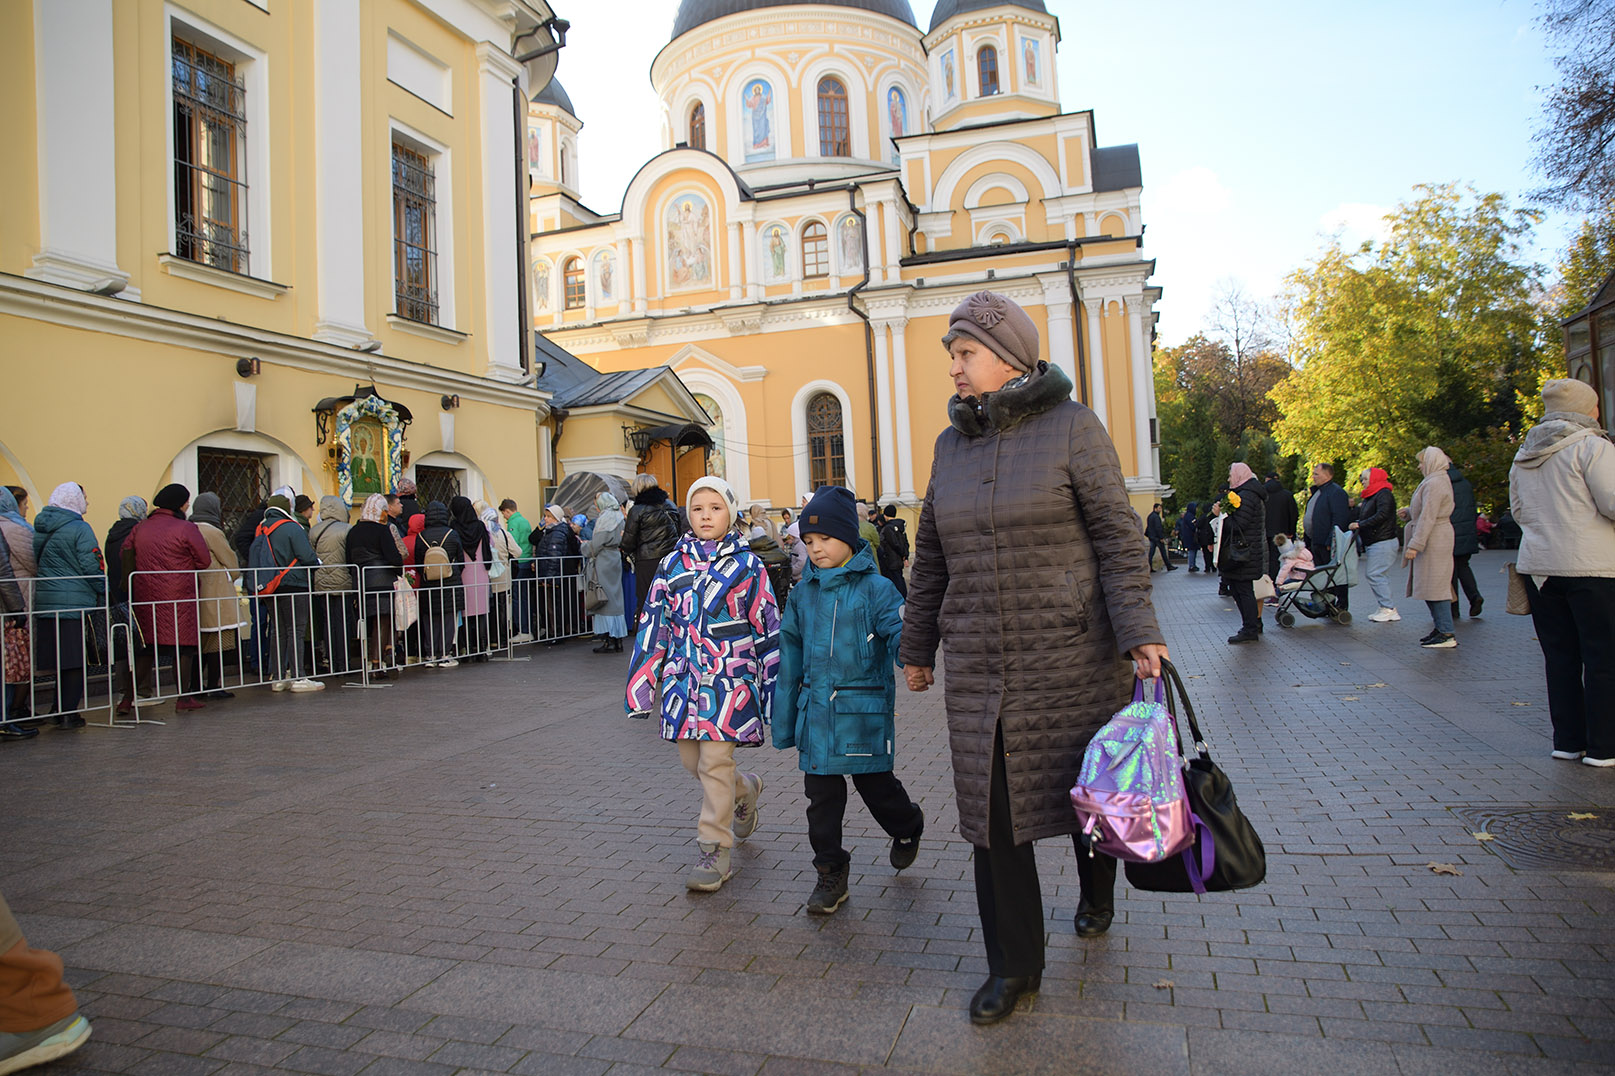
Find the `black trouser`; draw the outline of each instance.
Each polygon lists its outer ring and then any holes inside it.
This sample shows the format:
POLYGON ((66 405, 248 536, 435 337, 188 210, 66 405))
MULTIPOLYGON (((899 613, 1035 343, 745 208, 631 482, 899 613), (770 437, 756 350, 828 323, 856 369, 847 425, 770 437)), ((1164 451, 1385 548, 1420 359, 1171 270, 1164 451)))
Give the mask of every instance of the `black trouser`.
POLYGON ((1581 577, 1548 577, 1540 590, 1529 576, 1522 576, 1530 598, 1532 621, 1544 656, 1554 750, 1574 752, 1583 750, 1592 758, 1615 758, 1615 578, 1581 577))
POLYGON ((1278 547, 1273 545, 1271 541, 1268 543, 1267 558, 1267 573, 1270 580, 1276 580, 1279 574, 1280 562, 1278 547))
POLYGON ((634 563, 635 589, 636 596, 635 613, 636 619, 643 614, 647 597, 657 571, 659 560, 635 558, 634 563))
POLYGON ((903 575, 901 568, 894 570, 882 570, 882 575, 893 583, 900 595, 906 600, 907 594, 907 590, 906 581, 903 575))
POLYGON ((1209 574, 1215 571, 1213 560, 1213 555, 1214 545, 1209 545, 1204 547, 1201 551, 1203 555, 1204 571, 1209 574))
MULTIPOLYGON (((822 870, 837 868, 850 862, 850 855, 842 845, 842 827, 848 795, 844 776, 804 773, 804 790, 808 800, 807 816, 810 842, 815 854, 813 860, 815 868, 822 870)), ((892 771, 851 775, 853 783, 873 817, 890 837, 905 839, 919 836, 923 829, 923 815, 892 771)))
MULTIPOLYGON (((1044 917, 1033 843, 1014 844, 1001 727, 995 734, 989 798, 988 848, 974 847, 974 864, 978 906, 990 975, 1016 977, 1039 974, 1044 966, 1044 917)), ((1082 848, 1079 835, 1073 835, 1081 895, 1079 910, 1113 910, 1116 859, 1096 852, 1091 858, 1082 848)))
MULTIPOLYGON (((1482 596, 1470 564, 1471 554, 1458 555, 1454 554, 1453 591, 1456 595, 1460 586, 1471 605, 1481 600, 1482 596)), ((1452 606, 1454 618, 1458 615, 1459 603, 1454 599, 1452 606)))
POLYGON ((1162 561, 1167 570, 1171 570, 1172 566, 1166 542, 1159 538, 1150 538, 1149 543, 1148 563, 1153 571, 1154 558, 1156 550, 1159 549, 1162 561))
POLYGON ((1241 631, 1255 633, 1261 631, 1261 607, 1254 595, 1254 581, 1228 579, 1228 583, 1241 616, 1241 631))

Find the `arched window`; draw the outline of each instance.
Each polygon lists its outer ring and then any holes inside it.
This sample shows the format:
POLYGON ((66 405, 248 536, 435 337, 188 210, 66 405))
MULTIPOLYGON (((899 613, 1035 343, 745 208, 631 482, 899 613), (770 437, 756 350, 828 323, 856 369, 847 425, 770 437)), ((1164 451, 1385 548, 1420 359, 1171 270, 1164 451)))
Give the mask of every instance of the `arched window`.
POLYGON ((847 91, 842 82, 833 77, 825 77, 818 82, 818 102, 819 130, 821 157, 851 156, 850 131, 847 91))
POLYGON ((697 101, 690 113, 688 127, 688 146, 693 149, 702 150, 706 149, 706 124, 704 104, 697 101))
POLYGON ((803 278, 808 279, 828 276, 830 263, 828 231, 824 223, 815 221, 807 225, 803 232, 803 278))
POLYGON ((810 484, 814 490, 826 485, 846 485, 841 403, 833 393, 821 392, 812 397, 807 404, 807 424, 810 459, 810 484))
POLYGON ((997 95, 1000 91, 999 84, 998 59, 996 49, 991 46, 983 46, 978 53, 978 73, 981 96, 997 95))
POLYGON ((565 310, 578 309, 586 306, 586 289, 584 268, 580 258, 575 257, 567 259, 563 271, 564 300, 565 310))

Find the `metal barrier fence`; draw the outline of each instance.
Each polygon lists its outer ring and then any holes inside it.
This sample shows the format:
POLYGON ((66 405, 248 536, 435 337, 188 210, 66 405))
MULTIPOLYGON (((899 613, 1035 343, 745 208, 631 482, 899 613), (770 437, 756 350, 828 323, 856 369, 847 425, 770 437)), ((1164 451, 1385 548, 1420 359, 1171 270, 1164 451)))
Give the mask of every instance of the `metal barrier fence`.
POLYGON ((0 725, 105 710, 92 724, 122 726, 153 722, 152 706, 172 702, 179 713, 202 708, 208 698, 241 688, 265 686, 295 692, 320 690, 330 680, 348 680, 353 688, 383 685, 404 669, 449 667, 463 660, 519 660, 517 648, 590 634, 578 557, 526 562, 535 574, 511 570, 495 581, 424 581, 417 565, 408 570, 417 582, 403 597, 390 581, 391 571, 338 565, 351 584, 343 589, 280 592, 259 598, 240 593, 240 573, 217 569, 184 572, 138 571, 128 575, 128 602, 109 602, 102 576, 17 581, 26 598, 33 598, 38 583, 51 598, 86 587, 101 595, 100 605, 4 614, 5 662, 0 681, 6 690, 0 725))

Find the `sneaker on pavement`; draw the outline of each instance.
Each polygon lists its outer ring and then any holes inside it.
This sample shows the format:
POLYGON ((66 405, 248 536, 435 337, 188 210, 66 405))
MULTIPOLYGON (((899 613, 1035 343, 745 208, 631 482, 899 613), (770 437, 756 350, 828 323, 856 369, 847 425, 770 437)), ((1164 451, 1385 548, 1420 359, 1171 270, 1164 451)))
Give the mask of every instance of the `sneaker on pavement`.
POLYGON ((1555 749, 1551 753, 1551 758, 1558 760, 1573 761, 1578 761, 1585 757, 1586 751, 1568 751, 1555 749))
POLYGON ((205 704, 197 699, 189 697, 183 697, 176 700, 174 707, 176 712, 187 712, 201 710, 206 708, 205 704))
POLYGON ((438 668, 455 668, 459 666, 459 661, 454 658, 449 658, 438 663, 438 668))
POLYGON ((1588 755, 1581 759, 1582 764, 1595 767, 1604 768, 1615 767, 1615 757, 1599 758, 1588 755))
POLYGON ((1472 619, 1481 617, 1484 600, 1482 597, 1477 597, 1470 603, 1468 611, 1468 616, 1472 619))
POLYGON ((736 840, 743 840, 751 836, 755 830, 758 822, 757 801, 763 788, 763 782, 758 774, 743 774, 742 777, 748 791, 739 798, 735 806, 733 820, 733 832, 736 840))
POLYGON ((718 890, 734 873, 730 866, 731 849, 719 847, 716 843, 698 842, 699 854, 696 862, 686 879, 687 889, 694 891, 711 892, 718 890))
POLYGON ((1399 612, 1393 608, 1382 607, 1376 612, 1368 617, 1370 621, 1379 623, 1400 621, 1401 618, 1399 612))
POLYGON ((272 691, 277 692, 285 692, 291 685, 291 681, 287 680, 279 680, 272 683, 272 691))
POLYGON ((0 725, 0 742, 8 740, 14 740, 18 741, 37 737, 39 733, 38 728, 29 728, 11 724, 0 725))
POLYGON ((33 1032, 0 1032, 0 1074, 9 1074, 46 1063, 63 1057, 79 1048, 90 1036, 91 1026, 85 1018, 76 1012, 71 1015, 44 1028, 33 1032))
POLYGON ((1438 633, 1433 634, 1428 640, 1420 642, 1422 647, 1432 649, 1449 649, 1456 648, 1458 644, 1454 635, 1450 633, 1438 633))
POLYGON ((512 637, 512 643, 517 644, 524 644, 534 642, 534 636, 530 633, 518 633, 512 637))
POLYGON ((293 692, 302 693, 324 691, 326 686, 322 681, 304 678, 291 682, 289 689, 293 692))
POLYGON ((836 868, 818 868, 818 881, 805 907, 809 913, 817 915, 826 915, 834 913, 848 897, 847 883, 850 869, 848 864, 842 864, 836 868))
POLYGON ((920 841, 921 833, 908 838, 893 838, 889 853, 889 863, 894 869, 901 871, 913 865, 917 857, 920 841))

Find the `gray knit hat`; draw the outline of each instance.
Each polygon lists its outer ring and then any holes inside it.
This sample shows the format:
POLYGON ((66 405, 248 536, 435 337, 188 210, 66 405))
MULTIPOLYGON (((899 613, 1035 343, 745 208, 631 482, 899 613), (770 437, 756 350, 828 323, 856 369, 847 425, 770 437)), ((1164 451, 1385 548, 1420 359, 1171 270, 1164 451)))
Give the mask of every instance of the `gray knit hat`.
POLYGON ((1022 371, 1029 372, 1035 368, 1039 353, 1039 333, 1030 316, 1018 304, 995 292, 981 291, 969 297, 952 311, 947 333, 942 339, 945 348, 960 336, 968 336, 989 348, 1006 362, 1022 371))

